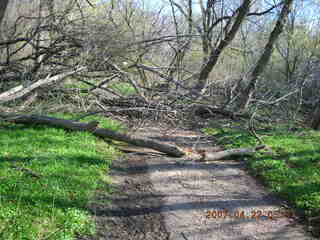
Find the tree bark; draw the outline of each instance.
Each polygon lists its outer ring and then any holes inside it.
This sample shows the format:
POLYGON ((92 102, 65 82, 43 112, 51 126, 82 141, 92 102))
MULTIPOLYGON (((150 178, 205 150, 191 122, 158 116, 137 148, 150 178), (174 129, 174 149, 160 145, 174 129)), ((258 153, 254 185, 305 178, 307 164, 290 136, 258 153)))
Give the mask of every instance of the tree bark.
POLYGON ((223 159, 236 156, 244 156, 251 155, 260 150, 265 148, 265 145, 260 145, 253 148, 243 148, 231 149, 223 151, 215 152, 206 151, 200 152, 198 156, 194 156, 193 159, 200 161, 214 161, 223 159))
POLYGON ((315 130, 318 130, 320 126, 320 106, 318 106, 314 111, 311 122, 311 128, 315 130))
POLYGON ((119 141, 125 142, 133 145, 142 147, 146 147, 165 153, 173 157, 181 157, 185 155, 184 151, 173 145, 171 145, 145 138, 140 138, 120 133, 107 129, 101 128, 97 128, 98 123, 96 122, 82 123, 74 121, 61 119, 50 117, 45 116, 29 115, 8 115, 3 117, 9 121, 14 123, 33 124, 42 124, 50 126, 57 127, 69 130, 80 131, 87 131, 92 133, 93 135, 104 138, 109 138, 114 140, 119 141))
POLYGON ((9 0, 1 0, 0 3, 0 30, 1 28, 1 24, 3 20, 6 10, 9 0))
POLYGON ((236 156, 243 156, 252 154, 266 146, 262 145, 252 148, 242 148, 225 150, 216 152, 216 148, 209 148, 205 150, 200 150, 192 151, 191 154, 185 154, 190 151, 185 151, 176 146, 145 138, 136 137, 102 128, 98 128, 99 122, 95 121, 87 123, 83 123, 75 121, 55 118, 51 117, 34 115, 22 115, 4 114, 0 114, 0 117, 9 122, 25 124, 42 124, 44 125, 62 128, 67 130, 78 131, 87 131, 98 137, 105 138, 128 143, 139 147, 150 148, 168 155, 172 157, 184 157, 185 160, 206 161, 213 161, 236 156))
POLYGON ((22 97, 31 92, 37 88, 43 85, 48 84, 54 82, 60 81, 73 74, 81 71, 85 69, 86 68, 79 68, 79 69, 65 73, 60 74, 53 77, 48 77, 44 79, 39 80, 36 82, 28 86, 20 85, 0 94, 0 104, 15 100, 22 97))
POLYGON ((264 48, 263 52, 249 78, 249 83, 248 85, 241 94, 238 104, 238 109, 241 111, 246 111, 256 87, 257 81, 259 77, 264 70, 269 61, 273 51, 273 47, 279 36, 283 31, 284 26, 286 22, 288 14, 290 13, 293 2, 293 0, 285 0, 280 14, 278 18, 275 26, 269 37, 268 41, 264 48))
MULTIPOLYGON (((248 12, 250 8, 251 0, 243 0, 243 1, 242 5, 238 8, 238 13, 234 22, 231 28, 227 33, 225 37, 221 40, 219 44, 216 48, 211 50, 211 52, 207 61, 202 68, 196 86, 194 86, 194 89, 199 90, 197 91, 202 92, 205 88, 207 84, 207 80, 212 70, 218 61, 219 58, 224 49, 231 43, 239 29, 248 12)), ((230 21, 232 21, 231 18, 230 21)))

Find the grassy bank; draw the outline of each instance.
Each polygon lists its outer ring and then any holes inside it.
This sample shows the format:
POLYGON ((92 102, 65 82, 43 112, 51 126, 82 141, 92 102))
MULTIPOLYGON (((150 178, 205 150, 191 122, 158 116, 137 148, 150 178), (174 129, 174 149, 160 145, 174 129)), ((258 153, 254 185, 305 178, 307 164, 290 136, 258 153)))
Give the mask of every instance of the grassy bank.
MULTIPOLYGON (((86 210, 86 205, 96 189, 106 181, 106 172, 113 158, 118 154, 113 147, 96 138, 89 133, 77 132, 67 132, 61 129, 50 128, 43 126, 30 126, 0 123, 0 239, 31 240, 49 239, 54 240, 62 240, 72 239, 76 233, 91 234, 95 232, 95 227, 86 210)), ((116 129, 118 125, 110 121, 102 120, 101 126, 116 129)), ((62 116, 66 118, 71 116, 62 116)))
MULTIPOLYGON (((249 169, 252 174, 261 178, 271 190, 289 201, 293 206, 302 211, 308 217, 320 216, 320 131, 315 131, 308 129, 300 129, 290 130, 284 126, 279 128, 266 128, 257 132, 263 139, 264 143, 272 149, 272 154, 258 153, 253 157, 247 159, 249 169)), ((237 128, 208 128, 203 131, 214 136, 219 140, 219 144, 224 144, 228 148, 254 146, 257 145, 255 138, 251 136, 248 132, 237 128)))

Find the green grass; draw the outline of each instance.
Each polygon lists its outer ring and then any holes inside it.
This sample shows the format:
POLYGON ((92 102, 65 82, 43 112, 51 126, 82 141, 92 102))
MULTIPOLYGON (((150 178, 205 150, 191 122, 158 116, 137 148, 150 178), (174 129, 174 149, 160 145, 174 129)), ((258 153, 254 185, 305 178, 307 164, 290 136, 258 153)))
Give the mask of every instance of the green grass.
POLYGON ((83 89, 87 89, 91 87, 87 84, 82 82, 72 82, 70 83, 66 83, 65 82, 64 87, 69 88, 73 89, 71 88, 83 89))
MULTIPOLYGON (((95 230, 94 224, 86 209, 86 205, 96 189, 105 184, 105 175, 112 160, 118 153, 113 147, 87 133, 81 132, 67 132, 61 129, 50 128, 43 126, 31 126, 0 123, 0 239, 13 240, 45 240, 64 240, 73 239, 76 233, 83 234, 93 234, 95 230)), ((99 118, 103 127, 118 129, 118 124, 99 118)))
POLYGON ((105 128, 116 131, 124 131, 126 130, 123 125, 122 125, 117 121, 110 119, 106 119, 105 117, 97 115, 90 115, 83 118, 81 116, 85 116, 86 114, 81 115, 68 113, 57 113, 55 114, 49 114, 46 116, 54 117, 58 118, 71 120, 78 119, 79 116, 81 117, 80 122, 85 122, 87 123, 94 120, 99 122, 99 126, 97 127, 104 128, 105 128))
MULTIPOLYGON (((271 190, 289 201, 293 206, 302 211, 307 216, 320 216, 320 132, 307 129, 298 129, 291 131, 284 127, 277 127, 279 128, 267 129, 256 132, 263 137, 264 143, 272 149, 273 154, 256 153, 254 157, 246 158, 251 173, 261 178, 271 190)), ((236 128, 208 128, 203 131, 218 138, 219 144, 223 144, 229 148, 254 146, 257 145, 256 139, 246 131, 236 128)))
POLYGON ((132 85, 128 83, 118 82, 120 83, 115 83, 110 85, 110 88, 118 93, 123 96, 128 96, 133 95, 137 92, 136 91, 132 85))
MULTIPOLYGON (((132 85, 128 83, 124 82, 116 82, 114 83, 108 85, 108 86, 110 89, 123 96, 128 96, 136 94, 136 91, 132 85)), ((85 89, 89 89, 92 87, 85 83, 79 82, 74 82, 70 83, 66 83, 65 82, 64 87, 69 88, 85 89)), ((85 93, 81 93, 80 95, 85 95, 85 93)))

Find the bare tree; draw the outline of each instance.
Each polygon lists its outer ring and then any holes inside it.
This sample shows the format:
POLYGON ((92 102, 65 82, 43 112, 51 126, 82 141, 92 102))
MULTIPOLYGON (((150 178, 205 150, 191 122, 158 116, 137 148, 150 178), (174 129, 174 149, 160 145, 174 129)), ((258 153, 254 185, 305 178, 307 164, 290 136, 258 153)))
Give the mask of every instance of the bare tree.
POLYGON ((1 24, 6 11, 6 10, 9 0, 3 0, 1 1, 0 2, 0 24, 1 24))
MULTIPOLYGON (((248 13, 250 8, 251 0, 243 0, 242 4, 234 13, 228 20, 223 30, 224 35, 219 42, 215 48, 211 48, 207 61, 205 61, 201 69, 199 76, 198 81, 194 88, 199 91, 203 91, 206 86, 208 77, 211 71, 212 71, 224 49, 231 43, 248 13)), ((211 29, 220 21, 225 17, 222 17, 215 22, 210 25, 203 24, 207 30, 206 34, 210 34, 211 29)), ((210 17, 209 12, 203 10, 205 18, 203 19, 210 23, 210 17)), ((208 11, 214 6, 214 1, 207 1, 208 11)), ((208 36, 203 42, 205 51, 208 46, 208 36)))
POLYGON ((146 71, 151 71, 167 81, 181 87, 185 92, 188 91, 188 94, 184 94, 184 97, 202 97, 207 87, 210 74, 216 66, 225 49, 229 46, 236 36, 245 19, 250 16, 262 16, 269 13, 280 4, 275 4, 263 11, 259 11, 249 12, 250 8, 253 3, 251 0, 243 0, 241 4, 232 8, 232 4, 222 1, 199 1, 201 12, 200 16, 193 12, 195 1, 189 0, 187 1, 169 0, 172 11, 173 21, 175 28, 176 36, 170 38, 166 36, 160 37, 161 41, 154 40, 153 44, 167 42, 171 47, 175 45, 170 43, 176 42, 176 47, 171 48, 174 52, 173 56, 168 67, 162 67, 169 69, 166 73, 157 66, 143 66, 142 64, 136 65, 146 71), (202 53, 202 61, 199 68, 195 69, 199 64, 194 62, 194 66, 188 66, 185 68, 184 58, 192 53, 195 43, 192 39, 198 38, 200 36, 202 53), (187 26, 187 31, 181 32, 181 22, 178 22, 177 10, 180 14, 179 18, 183 17, 187 26), (191 81, 193 83, 190 91, 187 90, 187 86, 190 86, 191 81), (174 75, 178 69, 180 74, 174 75), (181 74, 183 70, 185 74, 181 74))
POLYGON ((285 0, 281 11, 274 28, 269 37, 268 41, 263 50, 263 52, 249 77, 249 83, 247 87, 242 92, 238 101, 238 107, 241 111, 245 111, 249 104, 256 87, 257 82, 259 77, 264 70, 270 59, 273 49, 275 43, 282 32, 293 3, 293 0, 285 0))

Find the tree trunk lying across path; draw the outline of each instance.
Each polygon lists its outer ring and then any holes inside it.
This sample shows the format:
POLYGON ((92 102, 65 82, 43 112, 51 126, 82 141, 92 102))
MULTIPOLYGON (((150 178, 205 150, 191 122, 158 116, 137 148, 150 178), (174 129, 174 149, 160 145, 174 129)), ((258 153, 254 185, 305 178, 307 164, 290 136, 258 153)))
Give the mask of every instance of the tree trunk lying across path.
POLYGON ((104 138, 110 138, 114 140, 125 142, 130 144, 142 147, 148 147, 167 154, 174 157, 181 157, 186 154, 182 150, 175 146, 163 143, 145 138, 140 138, 131 136, 113 131, 108 129, 102 128, 97 128, 98 122, 81 123, 79 122, 68 120, 44 116, 30 115, 20 115, 18 116, 13 116, 10 118, 8 118, 10 122, 18 123, 31 124, 42 124, 50 126, 58 127, 63 128, 69 130, 81 131, 85 131, 92 132, 93 135, 104 138))
POLYGON ((198 156, 192 157, 196 159, 194 160, 203 161, 213 161, 223 159, 228 157, 237 156, 243 156, 250 155, 258 151, 259 150, 263 149, 267 146, 263 145, 260 145, 252 148, 243 148, 231 149, 217 152, 203 151, 198 151, 198 156))
POLYGON ((7 115, 0 114, 0 117, 7 121, 15 123, 30 124, 41 124, 56 127, 62 128, 68 130, 81 131, 85 131, 90 132, 94 135, 99 137, 112 139, 118 141, 125 142, 139 147, 150 148, 167 154, 173 157, 185 157, 186 159, 202 161, 212 161, 221 159, 226 158, 232 156, 240 156, 249 155, 261 149, 266 147, 263 145, 252 148, 246 148, 232 149, 223 151, 215 152, 210 151, 210 149, 204 150, 199 150, 194 153, 187 155, 186 151, 176 146, 164 143, 146 138, 142 138, 131 136, 126 134, 120 133, 107 129, 97 127, 100 122, 94 121, 87 123, 83 123, 75 121, 55 118, 46 116, 30 115, 7 115))
POLYGON ((13 116, 8 118, 8 121, 16 123, 33 124, 42 124, 57 127, 63 128, 69 130, 82 131, 86 131, 91 132, 96 136, 104 138, 109 138, 115 140, 125 142, 134 145, 138 146, 151 148, 156 150, 167 154, 174 157, 181 157, 185 155, 184 151, 175 146, 158 142, 150 139, 144 138, 140 138, 120 133, 110 130, 102 128, 97 128, 98 122, 82 123, 70 120, 61 119, 50 117, 45 116, 29 115, 20 115, 18 116, 13 116))

